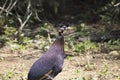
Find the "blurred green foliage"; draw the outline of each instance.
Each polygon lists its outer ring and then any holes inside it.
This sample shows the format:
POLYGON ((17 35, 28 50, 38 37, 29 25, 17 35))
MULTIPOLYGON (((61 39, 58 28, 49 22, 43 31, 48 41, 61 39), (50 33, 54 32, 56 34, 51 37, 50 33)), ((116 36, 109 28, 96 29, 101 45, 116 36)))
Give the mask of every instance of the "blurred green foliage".
MULTIPOLYGON (((48 34, 49 34, 51 39, 54 39, 56 35, 55 31, 54 30, 53 25, 59 22, 63 22, 67 20, 68 21, 74 19, 72 20, 76 22, 72 22, 69 24, 75 24, 75 26, 73 26, 77 29, 73 32, 78 32, 78 37, 80 34, 80 37, 90 36, 91 33, 90 32, 94 31, 95 28, 97 28, 97 31, 100 32, 99 28, 103 26, 107 28, 104 28, 104 31, 108 31, 108 26, 110 30, 111 30, 111 26, 110 28, 108 25, 108 23, 112 25, 112 22, 119 22, 120 10, 119 6, 115 7, 113 6, 118 2, 115 0, 102 0, 98 1, 94 0, 90 1, 87 0, 81 1, 74 0, 70 2, 68 1, 70 0, 66 0, 66 3, 63 5, 66 5, 66 13, 61 14, 63 15, 58 15, 56 20, 54 17, 51 18, 43 14, 44 13, 50 14, 52 13, 44 12, 45 11, 44 7, 40 6, 36 7, 38 6, 30 6, 30 12, 34 11, 33 12, 33 14, 27 22, 22 31, 20 34, 20 44, 17 44, 17 39, 18 37, 16 33, 17 33, 20 26, 21 25, 18 19, 19 18, 23 21, 21 22, 25 21, 26 17, 28 16, 26 11, 28 8, 28 3, 26 0, 24 1, 22 0, 13 7, 10 11, 12 14, 13 15, 9 14, 1 9, 0 10, 1 11, 0 16, 0 31, 1 39, 0 37, 1 42, 5 42, 9 45, 16 49, 16 46, 21 46, 18 48, 23 49, 25 49, 29 47, 29 45, 33 44, 33 40, 40 40, 41 44, 39 44, 42 50, 46 50, 46 46, 50 43, 48 38, 48 34), (96 25, 94 29, 92 29, 93 25, 89 26, 86 25, 90 22, 93 23, 97 23, 95 22, 97 21, 101 23, 106 23, 103 25, 97 26, 96 25), (37 12, 39 17, 41 20, 41 22, 37 20, 35 15, 34 10, 42 9, 40 8, 42 7, 44 10, 43 12, 37 12), (70 18, 65 16, 69 16, 70 14, 72 19, 68 19, 70 18), (58 20, 63 17, 62 21, 58 20), (75 17, 78 20, 74 20, 75 17), (70 6, 71 8, 71 9, 69 8, 70 6), (81 10, 80 12, 78 11, 81 10)), ((110 50, 119 49, 120 43, 120 41, 111 41, 103 43, 102 44, 100 47, 99 46, 98 44, 90 41, 90 40, 83 42, 77 41, 72 37, 71 36, 67 38, 65 45, 65 49, 69 50, 69 49, 77 53, 83 52, 86 51, 99 51, 101 47, 101 50, 104 50, 108 49, 108 51, 110 50)), ((6 1, 2 0, 0 4, 0 8, 1 7, 6 3, 4 2, 6 1)), ((13 2, 11 2, 12 5, 14 1, 16 1, 17 0, 13 0, 13 2)), ((6 7, 3 9, 7 9, 5 8, 9 6, 5 5, 6 7)), ((10 4, 9 0, 7 3, 8 4, 10 4)), ((41 1, 41 3, 40 5, 43 3, 41 1)), ((72 36, 76 36, 76 33, 75 35, 72 36)), ((37 3, 37 2, 38 1, 34 2, 37 3)))
POLYGON ((101 42, 100 49, 100 50, 104 52, 108 52, 116 50, 118 50, 119 52, 120 48, 120 40, 116 40, 114 41, 110 40, 110 41, 102 43, 101 42))
POLYGON ((14 36, 15 32, 17 31, 16 28, 12 27, 6 27, 5 31, 4 32, 6 36, 10 37, 11 35, 11 37, 14 36))
POLYGON ((84 42, 81 42, 75 45, 76 46, 72 49, 77 52, 83 51, 92 50, 93 51, 97 49, 96 44, 92 42, 88 41, 84 42))
POLYGON ((12 71, 8 71, 4 74, 0 74, 0 79, 5 80, 10 80, 14 79, 14 80, 18 79, 19 76, 19 80, 25 80, 23 76, 26 74, 22 73, 17 72, 19 73, 12 71))

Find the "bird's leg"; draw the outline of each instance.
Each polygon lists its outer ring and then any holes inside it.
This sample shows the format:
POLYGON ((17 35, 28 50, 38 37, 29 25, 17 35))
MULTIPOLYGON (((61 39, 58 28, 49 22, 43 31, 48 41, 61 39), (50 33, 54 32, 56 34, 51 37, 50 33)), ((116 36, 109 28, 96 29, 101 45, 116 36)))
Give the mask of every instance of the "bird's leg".
POLYGON ((45 80, 53 80, 53 77, 47 74, 46 75, 48 78, 45 80))
POLYGON ((51 70, 41 78, 39 79, 42 80, 53 80, 53 76, 52 78, 50 75, 52 72, 52 70, 51 70))
POLYGON ((44 75, 48 77, 47 79, 50 80, 48 79, 53 80, 53 77, 49 75, 53 72, 52 71, 51 69, 47 74, 44 75))

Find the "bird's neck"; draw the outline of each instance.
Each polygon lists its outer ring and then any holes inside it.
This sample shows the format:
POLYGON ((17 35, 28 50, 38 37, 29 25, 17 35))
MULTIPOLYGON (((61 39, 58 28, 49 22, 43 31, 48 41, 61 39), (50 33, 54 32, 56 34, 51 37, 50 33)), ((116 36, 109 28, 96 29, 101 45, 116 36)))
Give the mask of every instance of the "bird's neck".
POLYGON ((54 43, 60 46, 64 46, 64 39, 63 35, 59 36, 58 36, 54 43))
POLYGON ((51 46, 50 48, 52 48, 49 50, 60 50, 64 51, 64 38, 62 34, 58 34, 58 36, 54 42, 51 46))
POLYGON ((54 42, 52 46, 54 46, 54 48, 63 50, 64 52, 64 38, 62 34, 61 36, 59 35, 54 42))

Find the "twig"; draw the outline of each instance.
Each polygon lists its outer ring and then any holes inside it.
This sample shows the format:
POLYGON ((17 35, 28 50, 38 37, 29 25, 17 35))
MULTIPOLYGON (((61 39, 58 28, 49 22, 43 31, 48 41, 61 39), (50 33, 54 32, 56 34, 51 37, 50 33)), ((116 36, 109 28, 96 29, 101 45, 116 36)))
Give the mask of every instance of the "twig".
MULTIPOLYGON (((10 12, 11 11, 14 6, 15 6, 18 1, 19 0, 16 0, 11 6, 9 9, 6 9, 10 12)), ((8 15, 8 14, 7 13, 7 15, 8 15)))
POLYGON ((119 2, 115 4, 114 7, 116 7, 120 5, 120 2, 119 2))
POLYGON ((32 12, 30 12, 31 2, 30 0, 29 1, 27 8, 27 11, 25 15, 25 19, 22 20, 19 16, 18 14, 18 21, 20 22, 20 26, 18 30, 15 34, 17 34, 17 40, 19 44, 20 40, 20 35, 23 29, 23 28, 28 21, 32 14, 32 12))
POLYGON ((26 20, 26 18, 30 13, 31 1, 32 0, 29 0, 26 13, 25 14, 24 19, 22 20, 26 20))
MULTIPOLYGON (((0 6, 1 11, 2 11, 3 11, 11 15, 14 15, 12 13, 1 7, 0 6)), ((3 13, 1 12, 0 13, 3 13)))
POLYGON ((8 11, 11 6, 13 1, 11 0, 10 1, 10 2, 7 8, 6 7, 6 11, 7 9, 8 11))
POLYGON ((43 28, 42 29, 46 31, 47 31, 48 35, 47 33, 49 42, 51 45, 52 42, 49 29, 43 28))
MULTIPOLYGON (((3 6, 4 7, 0 7, 4 9, 8 0, 6 0, 3 6)), ((0 12, 0 15, 3 11, 2 9, 0 12)))
POLYGON ((30 0, 29 0, 28 7, 27 6, 27 11, 29 14, 27 16, 27 17, 23 23, 22 19, 18 16, 18 20, 19 20, 21 27, 20 25, 19 30, 22 30, 25 25, 29 19, 32 14, 33 13, 29 11, 31 10, 29 10, 31 5, 30 2, 30 0), (29 12, 30 12, 31 13, 29 13, 29 12))
POLYGON ((50 45, 52 43, 51 36, 50 37, 50 32, 48 30, 48 38, 50 45))
POLYGON ((29 19, 32 14, 32 11, 27 17, 25 21, 23 23, 22 20, 19 16, 18 19, 19 21, 21 26, 19 28, 20 32, 21 31, 29 19))
POLYGON ((41 23, 41 20, 38 15, 37 11, 35 9, 34 13, 35 11, 35 15, 39 22, 40 21, 41 23))
POLYGON ((29 0, 29 2, 27 7, 27 11, 29 14, 31 5, 31 0, 29 0))
POLYGON ((21 27, 25 26, 25 25, 31 16, 32 15, 32 11, 27 17, 26 19, 21 26, 21 27))
POLYGON ((28 21, 32 14, 32 11, 27 17, 25 21, 23 22, 21 18, 19 16, 18 19, 20 23, 20 26, 18 30, 15 34, 17 34, 18 39, 17 37, 18 44, 20 41, 20 35, 23 28, 28 21))

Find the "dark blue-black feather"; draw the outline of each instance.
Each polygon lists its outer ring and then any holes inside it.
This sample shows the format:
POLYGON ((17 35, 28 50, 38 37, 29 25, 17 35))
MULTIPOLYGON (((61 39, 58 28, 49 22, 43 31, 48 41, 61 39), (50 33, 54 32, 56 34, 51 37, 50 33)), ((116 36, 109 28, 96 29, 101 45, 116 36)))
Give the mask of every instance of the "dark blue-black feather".
MULTIPOLYGON (((46 74, 50 71, 52 72, 48 75, 50 76, 53 78, 60 72, 62 71, 62 68, 64 60, 64 55, 65 57, 64 50, 64 38, 62 34, 63 33, 63 29, 58 33, 58 37, 57 38, 51 46, 48 51, 43 54, 42 57, 39 58, 32 66, 28 74, 28 80, 47 80, 47 79, 46 79, 48 76, 46 78, 42 78, 46 75, 44 74, 46 74)), ((48 80, 49 80, 50 80, 49 78, 48 80)), ((65 28, 65 25, 64 26, 65 28)))

